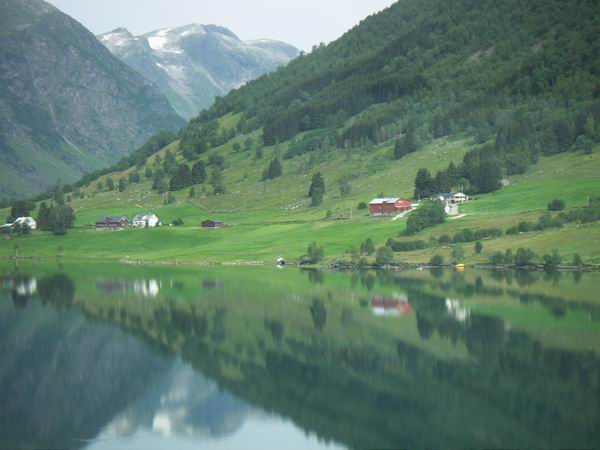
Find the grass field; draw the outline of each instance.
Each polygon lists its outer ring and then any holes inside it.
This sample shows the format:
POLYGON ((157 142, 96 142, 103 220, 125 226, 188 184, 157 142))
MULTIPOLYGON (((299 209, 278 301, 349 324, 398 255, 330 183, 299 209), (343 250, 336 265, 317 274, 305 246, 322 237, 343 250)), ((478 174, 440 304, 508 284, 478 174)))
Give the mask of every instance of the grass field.
MULTIPOLYGON (((177 203, 165 206, 164 198, 151 190, 149 180, 129 186, 125 192, 96 192, 96 181, 85 189, 85 199, 73 199, 72 204, 77 216, 76 227, 64 238, 40 232, 10 240, 0 240, 0 256, 14 256, 16 244, 20 256, 112 259, 187 260, 216 262, 253 261, 271 261, 282 254, 293 261, 304 254, 309 243, 315 241, 324 248, 327 260, 348 257, 346 252, 370 238, 382 246, 388 238, 425 240, 445 234, 451 235, 462 228, 508 228, 523 220, 535 221, 545 211, 547 203, 556 197, 565 200, 568 208, 584 206, 590 195, 600 195, 600 150, 592 154, 568 153, 542 159, 525 174, 508 178, 508 185, 498 192, 479 196, 461 207, 464 217, 424 231, 410 238, 398 238, 405 225, 405 220, 371 219, 366 211, 357 209, 357 204, 381 194, 411 198, 415 174, 421 166, 433 171, 445 167, 450 161, 459 162, 472 143, 463 137, 435 141, 424 149, 397 161, 390 159, 391 145, 349 152, 338 150, 320 154, 317 163, 306 154, 283 162, 284 175, 276 180, 260 182, 260 174, 273 155, 286 149, 280 146, 267 148, 262 159, 257 160, 253 152, 233 152, 233 140, 218 149, 226 158, 225 178, 228 193, 217 196, 206 194, 200 185, 195 198, 187 198, 188 189, 175 193, 177 203), (92 226, 98 217, 110 215, 132 215, 149 211, 155 212, 165 225, 180 217, 186 224, 182 227, 164 227, 152 230, 129 230, 114 232, 98 232, 92 226), (323 205, 311 209, 307 195, 311 175, 317 171, 323 172, 327 190, 323 205), (208 230, 199 228, 200 221, 211 218, 223 221, 230 226, 226 229, 208 230), (339 181, 353 173, 351 194, 342 197, 338 187, 339 181)), ((600 223, 585 226, 569 225, 560 229, 483 241, 484 251, 479 256, 473 251, 473 244, 465 244, 466 263, 486 262, 492 252, 528 246, 540 255, 558 248, 567 259, 577 252, 589 263, 600 264, 600 223)), ((437 247, 424 250, 396 254, 401 262, 426 263, 435 253, 449 257, 451 247, 437 247)), ((110 174, 114 180, 127 176, 127 172, 110 174)), ((168 147, 178 155, 178 145, 176 141, 168 147)), ((222 118, 234 125, 236 117, 222 118)), ((259 139, 256 133, 249 137, 259 139)))

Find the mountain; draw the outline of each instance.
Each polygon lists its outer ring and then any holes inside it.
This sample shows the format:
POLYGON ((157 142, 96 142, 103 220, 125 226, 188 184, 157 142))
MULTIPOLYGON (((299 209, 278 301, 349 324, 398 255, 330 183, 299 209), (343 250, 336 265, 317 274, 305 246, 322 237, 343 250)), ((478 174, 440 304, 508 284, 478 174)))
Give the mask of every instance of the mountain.
POLYGON ((72 182, 91 169, 108 165, 131 151, 161 129, 178 130, 184 123, 155 86, 113 56, 93 35, 77 22, 42 0, 0 0, 1 15, 0 20, 0 196, 15 196, 39 192, 60 178, 64 181, 72 182))
POLYGON ((160 29, 141 36, 133 36, 127 29, 120 28, 97 37, 113 54, 157 85, 167 97, 176 111, 183 117, 190 119, 212 104, 216 96, 221 96, 253 79, 270 72, 298 56, 299 51, 292 46, 279 41, 269 40, 241 41, 236 35, 226 28, 213 25, 194 24, 176 28, 160 29))

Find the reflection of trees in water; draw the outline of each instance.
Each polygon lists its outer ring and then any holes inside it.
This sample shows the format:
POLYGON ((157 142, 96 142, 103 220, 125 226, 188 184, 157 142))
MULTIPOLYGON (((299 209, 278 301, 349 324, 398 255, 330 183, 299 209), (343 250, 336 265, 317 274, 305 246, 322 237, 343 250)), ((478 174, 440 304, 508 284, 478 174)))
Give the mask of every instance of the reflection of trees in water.
POLYGON ((318 269, 300 269, 303 271, 307 274, 309 283, 322 285, 324 282, 324 272, 318 269))
MULTIPOLYGON (((548 276, 539 272, 529 271, 495 270, 487 272, 494 280, 499 282, 506 281, 509 287, 505 288, 486 285, 482 277, 477 277, 475 282, 469 282, 463 273, 444 271, 442 275, 451 273, 450 280, 446 280, 442 277, 426 279, 418 278, 395 274, 391 277, 383 277, 378 280, 384 285, 398 287, 405 290, 410 289, 423 289, 431 287, 443 292, 452 291, 466 299, 477 295, 481 296, 498 297, 508 295, 519 300, 523 303, 538 302, 548 309, 555 317, 560 318, 565 316, 569 309, 580 310, 589 313, 593 319, 600 319, 600 305, 592 301, 584 301, 570 300, 557 296, 525 292, 520 289, 510 287, 514 279, 519 287, 530 287, 539 282, 542 276, 548 276)), ((564 275, 559 272, 548 275, 552 277, 564 275)), ((553 281, 553 277, 542 281, 553 281)))
MULTIPOLYGON (((291 418, 299 426, 323 439, 339 441, 352 448, 445 447, 524 447, 589 446, 600 439, 599 385, 600 363, 596 355, 545 348, 525 334, 508 330, 503 321, 489 316, 473 314, 462 322, 448 312, 445 296, 423 291, 431 286, 431 280, 417 280, 414 284, 402 280, 401 285, 408 293, 408 299, 416 313, 419 332, 424 339, 438 334, 455 342, 463 342, 471 357, 464 360, 441 359, 424 348, 399 340, 379 329, 381 348, 352 338, 354 320, 359 329, 369 325, 347 312, 349 338, 328 334, 327 317, 335 309, 320 298, 314 298, 310 306, 311 317, 303 316, 320 332, 318 340, 297 317, 288 322, 281 316, 262 317, 254 323, 231 320, 224 308, 200 306, 186 308, 174 301, 155 313, 151 323, 141 324, 141 334, 146 327, 146 337, 157 336, 184 359, 207 375, 216 379, 220 386, 263 408, 291 418), (396 342, 396 354, 391 356, 385 349, 389 339, 396 342), (577 419, 579 407, 586 411, 585 418, 577 419)), ((483 281, 470 283, 459 277, 455 279, 461 291, 474 295, 479 292, 498 292, 483 281)), ((382 276, 395 284, 395 277, 382 276)))
POLYGON ((73 302, 76 290, 75 285, 71 278, 64 274, 58 274, 41 279, 38 283, 38 295, 43 304, 49 304, 58 309, 63 309, 71 305, 73 302))
POLYGON ((202 281, 202 287, 205 289, 214 289, 221 288, 223 285, 223 281, 217 278, 207 278, 202 281))
POLYGON ((327 320, 327 312, 323 300, 318 298, 314 298, 310 307, 311 315, 315 329, 321 331, 325 327, 327 320))
POLYGON ((281 342, 284 334, 284 326, 281 322, 277 320, 272 320, 265 317, 264 324, 265 328, 269 331, 275 341, 279 343, 281 342))

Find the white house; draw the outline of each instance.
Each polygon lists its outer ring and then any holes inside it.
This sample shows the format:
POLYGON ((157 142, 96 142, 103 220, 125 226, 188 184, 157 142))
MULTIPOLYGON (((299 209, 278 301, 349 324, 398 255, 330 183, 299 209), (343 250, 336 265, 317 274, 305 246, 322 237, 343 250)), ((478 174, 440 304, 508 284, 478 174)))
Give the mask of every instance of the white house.
POLYGON ((160 221, 158 217, 154 214, 150 213, 151 214, 139 214, 134 217, 131 223, 131 226, 137 228, 153 228, 160 225, 160 221))
POLYGON ((442 193, 437 195, 434 199, 440 200, 444 203, 448 204, 452 203, 456 204, 457 203, 463 203, 468 201, 469 197, 463 193, 456 193, 450 192, 452 193, 442 193))
POLYGON ((469 197, 465 194, 461 192, 462 193, 455 193, 452 198, 453 203, 463 203, 469 200, 469 197))
POLYGON ((21 226, 26 225, 32 230, 34 230, 37 228, 37 224, 35 220, 31 217, 18 217, 12 225, 14 227, 17 223, 21 225, 21 226))

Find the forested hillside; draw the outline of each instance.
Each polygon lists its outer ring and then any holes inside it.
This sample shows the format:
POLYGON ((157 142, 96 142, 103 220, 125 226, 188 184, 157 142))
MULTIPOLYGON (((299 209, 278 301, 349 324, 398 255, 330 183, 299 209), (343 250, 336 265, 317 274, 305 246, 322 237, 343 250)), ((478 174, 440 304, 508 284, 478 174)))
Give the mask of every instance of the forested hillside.
POLYGON ((247 131, 264 127, 263 142, 267 145, 283 142, 302 132, 326 128, 332 131, 321 145, 350 149, 383 142, 402 133, 408 134, 410 143, 396 152, 396 157, 415 150, 432 139, 465 131, 471 132, 483 146, 474 154, 463 174, 471 182, 473 191, 485 191, 491 188, 481 185, 478 178, 480 161, 491 160, 508 174, 521 173, 542 154, 553 154, 573 148, 589 149, 600 137, 600 42, 596 37, 600 25, 599 2, 592 0, 471 1, 405 0, 397 3, 381 14, 370 17, 333 44, 318 48, 280 70, 232 93, 191 123, 183 136, 183 148, 205 149, 206 133, 199 132, 215 119, 228 113, 244 113, 239 129, 247 131))

